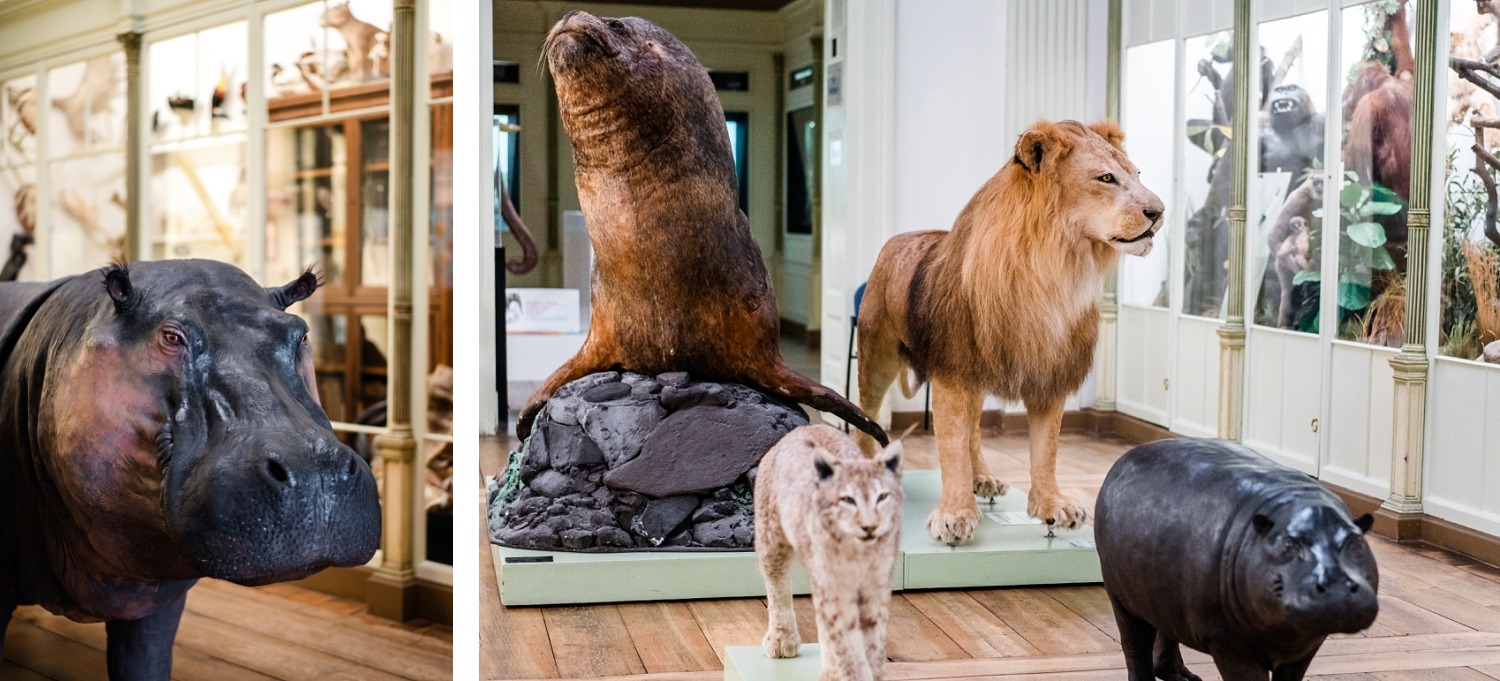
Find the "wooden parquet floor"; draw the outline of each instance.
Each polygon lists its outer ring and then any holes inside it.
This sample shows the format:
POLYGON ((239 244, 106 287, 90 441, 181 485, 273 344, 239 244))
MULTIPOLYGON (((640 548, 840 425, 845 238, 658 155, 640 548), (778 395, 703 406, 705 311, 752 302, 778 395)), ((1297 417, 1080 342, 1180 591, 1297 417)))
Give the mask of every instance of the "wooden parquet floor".
MULTIPOLYGON (((766 608, 762 598, 558 607, 505 608, 501 605, 486 538, 481 537, 480 676, 485 679, 624 678, 634 681, 705 681, 722 679, 722 649, 732 645, 758 645, 766 627, 766 608)), ((1117 633, 1107 599, 1098 585, 898 593, 893 597, 887 678, 893 681, 989 679, 1116 681, 1125 678, 1117 633)), ((1326 681, 1463 681, 1500 679, 1500 569, 1422 544, 1407 545, 1376 538, 1371 541, 1380 569, 1381 612, 1374 626, 1361 634, 1331 638, 1314 664, 1309 677, 1326 681)), ((1058 465, 1059 481, 1065 492, 1091 503, 1110 465, 1131 444, 1065 433, 1058 465)), ((987 433, 982 448, 993 470, 1024 492, 1028 484, 1024 435, 987 433)), ((935 468, 935 444, 930 435, 913 434, 907 441, 908 467, 935 468)), ((502 462, 502 440, 490 439, 481 444, 481 472, 493 475, 502 462)), ((1186 650, 1188 666, 1207 681, 1220 679, 1206 656, 1186 650)), ((816 641, 809 599, 797 602, 800 629, 806 642, 816 641)))
MULTIPOLYGON (((418 621, 398 624, 366 614, 362 603, 287 584, 253 588, 207 579, 192 589, 175 644, 173 679, 212 681, 254 681, 331 679, 353 681, 445 681, 453 677, 452 631, 449 627, 418 621)), ((105 630, 103 624, 79 624, 32 606, 19 608, 7 631, 0 681, 98 681, 105 678, 105 630)))

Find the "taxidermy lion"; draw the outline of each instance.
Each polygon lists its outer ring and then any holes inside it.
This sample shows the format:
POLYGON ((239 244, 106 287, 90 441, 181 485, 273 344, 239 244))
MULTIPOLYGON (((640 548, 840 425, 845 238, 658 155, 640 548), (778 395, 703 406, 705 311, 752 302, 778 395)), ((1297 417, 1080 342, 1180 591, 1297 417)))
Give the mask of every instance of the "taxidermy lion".
MULTIPOLYGON (((986 394, 1024 402, 1028 413, 1031 474, 1028 513, 1054 527, 1075 528, 1087 520, 1086 507, 1061 493, 1055 479, 1055 461, 1065 398, 1082 384, 1092 364, 1103 279, 1120 253, 1143 256, 1150 252, 1164 208, 1160 198, 1141 184, 1138 171, 1122 150, 1123 133, 1114 123, 1038 122, 1018 138, 1014 157, 974 195, 950 230, 901 233, 883 247, 869 279, 858 322, 859 396, 865 413, 876 413, 892 381, 909 365, 920 381, 929 379, 942 482, 941 504, 928 516, 928 532, 948 545, 970 541, 979 519, 976 497, 1003 495, 1008 485, 991 474, 980 453, 979 419, 986 394)), ((879 451, 874 441, 862 436, 859 444, 869 456, 879 451)))

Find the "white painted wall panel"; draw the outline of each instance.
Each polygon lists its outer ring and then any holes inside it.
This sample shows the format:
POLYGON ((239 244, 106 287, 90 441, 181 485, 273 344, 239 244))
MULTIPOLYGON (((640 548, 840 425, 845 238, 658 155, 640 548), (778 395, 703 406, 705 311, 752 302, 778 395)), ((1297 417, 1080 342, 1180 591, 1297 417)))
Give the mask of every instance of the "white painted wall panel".
POLYGON ((1182 3, 1182 34, 1190 36, 1230 29, 1233 25, 1233 0, 1190 0, 1182 3))
POLYGON ((1175 362, 1174 384, 1169 391, 1175 400, 1175 411, 1171 429, 1182 434, 1201 437, 1212 437, 1217 435, 1219 359, 1219 342, 1217 330, 1221 324, 1218 320, 1184 317, 1179 320, 1179 333, 1175 350, 1170 354, 1175 362))
POLYGON ((1167 310, 1121 306, 1119 310, 1120 338, 1120 353, 1117 359, 1119 393, 1117 397, 1118 408, 1124 413, 1165 427, 1168 423, 1169 393, 1163 386, 1169 375, 1168 354, 1160 351, 1169 344, 1170 316, 1167 310))
POLYGON ((1327 444, 1320 475, 1325 481, 1378 498, 1384 498, 1389 492, 1391 425, 1393 382, 1389 361, 1395 352, 1366 346, 1336 343, 1331 347, 1329 376, 1331 397, 1327 424, 1327 444))
POLYGON ((1281 463, 1316 475, 1318 470, 1319 435, 1312 430, 1312 423, 1321 413, 1321 379, 1323 372, 1318 338, 1311 336, 1251 328, 1247 345, 1247 379, 1249 386, 1246 411, 1245 444, 1281 463))
POLYGON ((1496 416, 1500 409, 1500 401, 1490 402, 1490 383, 1500 382, 1500 371, 1471 364, 1439 360, 1434 362, 1432 375, 1433 387, 1429 394, 1429 427, 1431 435, 1426 459, 1425 494, 1446 509, 1477 513, 1485 509, 1486 468, 1500 467, 1500 460, 1486 460, 1485 439, 1488 433, 1500 438, 1500 423, 1496 416))

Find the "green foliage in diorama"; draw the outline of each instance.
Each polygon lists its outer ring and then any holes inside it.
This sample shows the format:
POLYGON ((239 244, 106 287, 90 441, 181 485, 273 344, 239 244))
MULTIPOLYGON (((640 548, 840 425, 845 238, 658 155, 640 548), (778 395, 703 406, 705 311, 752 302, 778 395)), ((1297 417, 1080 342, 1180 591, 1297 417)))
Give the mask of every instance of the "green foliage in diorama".
POLYGON ((1351 64, 1349 72, 1346 76, 1346 82, 1352 83, 1362 69, 1365 62, 1374 61, 1383 64, 1390 73, 1395 71, 1395 58, 1391 48, 1389 31, 1387 29, 1388 17, 1393 14, 1400 8, 1402 0, 1379 0, 1364 6, 1365 21, 1362 34, 1369 37, 1359 60, 1351 64))
MULTIPOLYGON (((1404 201, 1393 190, 1375 183, 1361 184, 1356 172, 1345 172, 1343 185, 1338 195, 1340 224, 1338 251, 1339 260, 1336 296, 1342 325, 1352 317, 1357 323, 1378 295, 1372 286, 1376 272, 1396 270, 1396 263, 1386 245, 1386 229, 1377 219, 1400 214, 1406 209, 1404 201)), ((1309 269, 1295 274, 1292 285, 1313 284, 1321 288, 1320 260, 1316 254, 1321 253, 1323 243, 1322 208, 1312 212, 1320 220, 1309 228, 1309 238, 1313 257, 1309 259, 1309 269)), ((1316 304, 1307 306, 1296 314, 1296 329, 1315 334, 1320 330, 1316 304)), ((1347 337, 1363 338, 1362 332, 1347 337)))
MULTIPOLYGON (((1450 149, 1446 159, 1445 212, 1442 250, 1440 262, 1440 351, 1443 355, 1468 359, 1480 357, 1487 339, 1481 321, 1482 317, 1470 260, 1465 253, 1466 248, 1493 254, 1500 251, 1490 241, 1476 242, 1471 236, 1476 228, 1483 224, 1488 207, 1486 195, 1478 177, 1468 170, 1456 171, 1457 149, 1450 149)), ((1494 280, 1496 273, 1480 273, 1494 280)))

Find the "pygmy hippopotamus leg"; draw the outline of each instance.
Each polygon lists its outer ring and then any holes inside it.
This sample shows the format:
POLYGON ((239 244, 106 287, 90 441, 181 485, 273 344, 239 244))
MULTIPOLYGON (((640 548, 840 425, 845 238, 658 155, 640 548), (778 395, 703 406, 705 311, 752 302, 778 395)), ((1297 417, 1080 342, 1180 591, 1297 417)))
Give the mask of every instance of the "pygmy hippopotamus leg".
POLYGON ((1275 669, 1271 676, 1272 681, 1302 681, 1313 659, 1314 655, 1310 655, 1304 659, 1283 665, 1275 669))
POLYGON ((6 631, 16 605, 15 601, 8 597, 4 596, 0 596, 0 663, 3 663, 4 657, 4 643, 6 631))
POLYGON ((1124 653, 1129 681, 1155 681, 1153 658, 1153 646, 1157 636, 1157 631, 1153 625, 1129 612, 1114 596, 1110 594, 1110 599, 1120 635, 1120 642, 1124 653))
POLYGON ((107 662, 110 681, 168 681, 171 673, 173 644, 186 600, 186 591, 176 602, 138 620, 115 620, 106 622, 107 638, 107 662))
POLYGON ((1240 656, 1233 652, 1221 650, 1213 650, 1211 654, 1223 681, 1267 681, 1267 670, 1257 662, 1240 656))
POLYGON ((1186 667, 1183 661, 1179 643, 1162 635, 1158 634, 1155 644, 1154 659, 1154 669, 1156 678, 1165 681, 1201 681, 1200 677, 1190 672, 1186 667))

